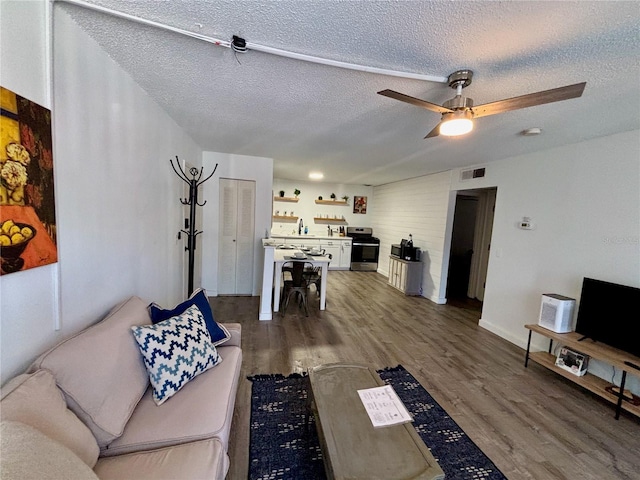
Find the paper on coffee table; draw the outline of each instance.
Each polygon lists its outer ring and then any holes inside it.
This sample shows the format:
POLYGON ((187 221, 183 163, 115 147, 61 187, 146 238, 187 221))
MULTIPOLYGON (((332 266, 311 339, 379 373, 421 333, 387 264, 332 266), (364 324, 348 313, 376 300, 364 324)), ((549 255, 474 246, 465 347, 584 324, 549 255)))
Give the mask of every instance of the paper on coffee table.
POLYGON ((366 389, 362 389, 357 391, 374 427, 382 427, 395 425, 414 421, 408 411, 393 389, 390 385, 383 386, 366 389))

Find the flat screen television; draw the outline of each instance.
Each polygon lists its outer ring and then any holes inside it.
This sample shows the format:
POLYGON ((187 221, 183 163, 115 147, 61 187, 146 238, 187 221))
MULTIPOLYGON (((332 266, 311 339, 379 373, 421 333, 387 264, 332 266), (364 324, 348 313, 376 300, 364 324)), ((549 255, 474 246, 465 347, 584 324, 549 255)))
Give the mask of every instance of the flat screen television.
POLYGON ((583 281, 582 290, 576 324, 576 332, 595 341, 600 342, 624 351, 636 356, 640 356, 640 288, 617 284, 585 277, 583 281))

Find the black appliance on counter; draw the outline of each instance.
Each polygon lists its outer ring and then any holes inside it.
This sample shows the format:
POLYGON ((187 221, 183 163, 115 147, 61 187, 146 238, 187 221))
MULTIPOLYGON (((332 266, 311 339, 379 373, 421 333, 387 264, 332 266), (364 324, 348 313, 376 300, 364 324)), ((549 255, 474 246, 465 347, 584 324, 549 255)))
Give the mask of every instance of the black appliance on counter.
POLYGON ((355 271, 377 271, 378 265, 380 241, 378 238, 372 236, 372 228, 366 227, 347 227, 347 236, 352 238, 352 249, 350 270, 355 271))
POLYGON ((416 247, 413 246, 412 242, 406 239, 402 239, 400 244, 391 244, 391 255, 395 256, 401 259, 409 261, 420 261, 420 250, 416 247))

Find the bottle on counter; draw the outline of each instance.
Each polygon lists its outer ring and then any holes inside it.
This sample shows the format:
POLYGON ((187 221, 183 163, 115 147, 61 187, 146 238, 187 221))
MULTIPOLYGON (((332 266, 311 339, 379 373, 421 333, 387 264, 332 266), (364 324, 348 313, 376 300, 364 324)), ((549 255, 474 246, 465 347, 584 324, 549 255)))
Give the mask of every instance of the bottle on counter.
POLYGON ((407 247, 413 247, 413 245, 412 234, 409 234, 409 238, 407 243, 407 247))

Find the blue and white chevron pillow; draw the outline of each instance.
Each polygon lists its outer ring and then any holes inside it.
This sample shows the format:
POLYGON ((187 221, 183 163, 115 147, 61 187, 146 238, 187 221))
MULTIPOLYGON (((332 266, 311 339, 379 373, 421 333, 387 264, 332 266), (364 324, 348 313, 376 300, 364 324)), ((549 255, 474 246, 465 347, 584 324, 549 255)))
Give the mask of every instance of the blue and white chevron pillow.
POLYGON ((160 405, 181 389, 193 378, 220 363, 222 359, 211 341, 203 315, 195 304, 180 314, 153 325, 135 326, 131 327, 143 358, 153 389, 153 398, 156 404, 160 405))

